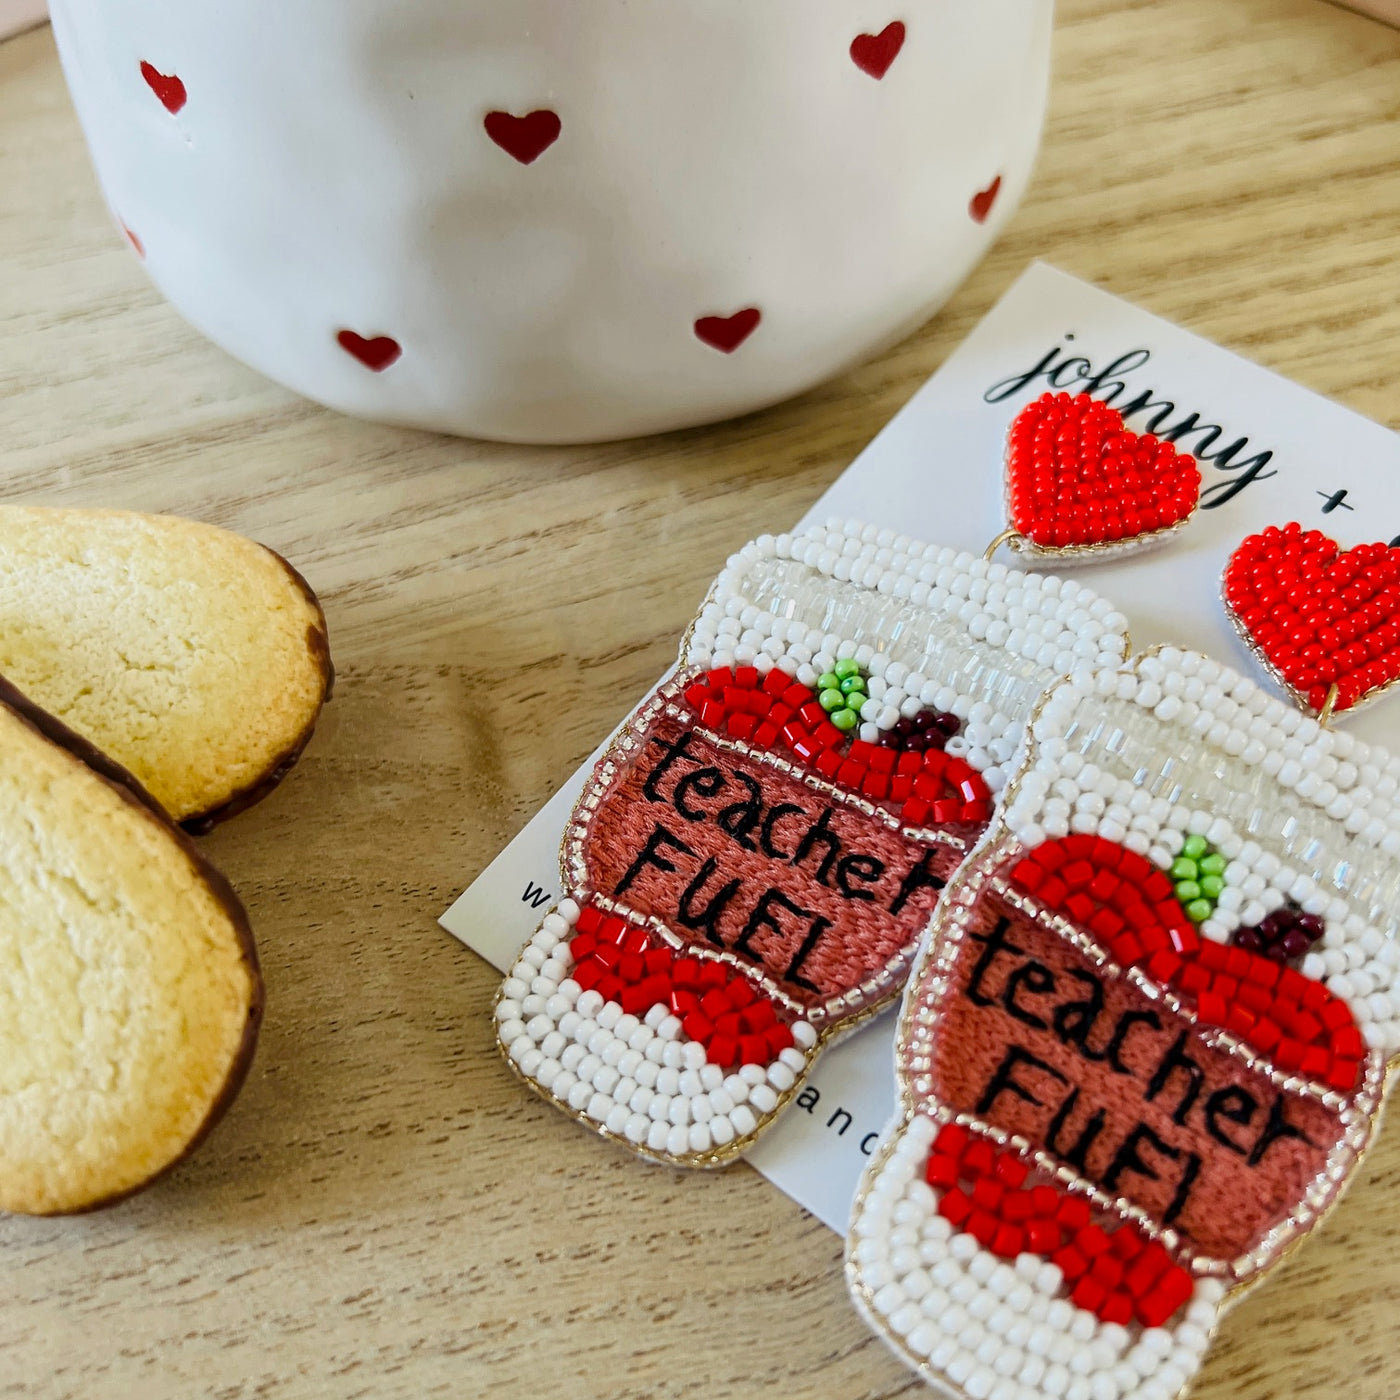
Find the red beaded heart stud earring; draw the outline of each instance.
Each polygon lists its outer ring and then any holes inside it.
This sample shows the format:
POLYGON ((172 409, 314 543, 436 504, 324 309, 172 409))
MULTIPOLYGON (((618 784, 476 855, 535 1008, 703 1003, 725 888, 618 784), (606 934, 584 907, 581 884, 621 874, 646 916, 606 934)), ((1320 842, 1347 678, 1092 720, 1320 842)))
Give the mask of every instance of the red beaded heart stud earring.
POLYGON ((988 559, 1004 542, 1023 555, 1060 564, 1095 563, 1132 553, 1167 539, 1187 522, 1199 504, 1201 478, 1196 459, 1152 435, 1129 432, 1120 412, 1086 394, 1046 393, 1023 409, 1009 428, 1005 476, 1008 526, 987 551, 988 559))
POLYGON ((1292 523, 1248 536, 1230 556, 1222 576, 1222 596, 1226 615, 1254 656, 1300 707, 1326 724, 1332 717, 1350 713, 1383 696, 1400 681, 1400 550, 1378 542, 1344 550, 1323 532, 1292 523))

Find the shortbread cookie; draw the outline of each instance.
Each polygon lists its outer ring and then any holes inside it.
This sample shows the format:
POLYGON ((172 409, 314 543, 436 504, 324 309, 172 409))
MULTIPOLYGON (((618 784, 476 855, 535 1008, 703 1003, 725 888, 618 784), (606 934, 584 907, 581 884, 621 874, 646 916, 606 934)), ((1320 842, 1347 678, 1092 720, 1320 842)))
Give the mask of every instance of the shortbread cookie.
POLYGON ((144 1186, 191 1151, 234 1097, 250 1064, 262 1010, 262 986, 247 918, 229 885, 129 776, 9 686, 0 682, 0 1210, 48 1216, 106 1205, 144 1186))
POLYGON ((823 1048, 900 993, 939 893, 985 829, 1032 704, 1050 680, 1081 662, 1115 663, 1126 652, 1125 619, 1089 590, 839 520, 799 534, 760 538, 731 559, 682 645, 679 670, 632 714, 585 789, 564 840, 564 899, 547 917, 506 980, 496 1007, 499 1043, 520 1076, 559 1108, 653 1161, 707 1169, 734 1159, 778 1117, 823 1048))
POLYGON ((1002 813, 944 894, 906 1001, 896 1046, 898 1116, 873 1155, 855 1203, 846 1266, 856 1304, 901 1357, 946 1395, 1024 1399, 1175 1400, 1195 1377, 1221 1311, 1311 1232, 1338 1199, 1374 1135, 1400 1038, 1400 901, 1394 860, 1400 848, 1399 760, 1299 715, 1232 670, 1198 654, 1166 647, 1118 670, 1078 672, 1046 694, 1002 813))
POLYGON ((0 510, 0 672, 39 705, 129 769, 174 819, 197 831, 260 800, 295 763, 311 734, 333 679, 324 616, 311 588, 285 560, 258 544, 215 527, 173 517, 120 512, 2 506, 0 510))

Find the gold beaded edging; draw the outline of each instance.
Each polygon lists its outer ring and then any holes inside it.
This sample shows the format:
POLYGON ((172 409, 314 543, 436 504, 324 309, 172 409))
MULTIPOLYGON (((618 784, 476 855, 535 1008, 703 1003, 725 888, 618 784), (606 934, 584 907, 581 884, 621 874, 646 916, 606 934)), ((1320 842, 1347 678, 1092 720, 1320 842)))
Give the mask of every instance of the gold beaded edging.
POLYGON ((1012 526, 994 541, 986 557, 990 558, 990 551, 1004 542, 1018 555, 1024 558, 1064 566, 1089 565, 1143 553, 1161 546, 1182 530, 1194 517, 1197 508, 1193 507, 1192 511, 1174 524, 1119 540, 1068 546, 1041 546, 1012 526))

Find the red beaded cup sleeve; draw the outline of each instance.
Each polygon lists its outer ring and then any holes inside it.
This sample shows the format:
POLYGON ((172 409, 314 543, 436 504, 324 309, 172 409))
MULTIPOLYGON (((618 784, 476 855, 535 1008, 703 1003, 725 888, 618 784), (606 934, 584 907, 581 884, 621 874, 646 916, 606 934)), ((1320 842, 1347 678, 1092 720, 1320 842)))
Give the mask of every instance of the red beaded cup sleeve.
POLYGON ((979 1400, 1174 1400, 1197 1373, 1220 1311, 1333 1207, 1374 1133, 1400 1031, 1399 761, 1301 715, 1223 665, 1167 647, 1117 669, 1079 672, 1049 690, 1032 722, 1026 754, 987 837, 949 885, 907 996, 895 1050, 901 1102, 860 1186, 848 1243, 847 1276, 859 1309, 905 1361, 943 1389, 979 1400))
POLYGON ((739 1155, 779 1114, 824 1045, 900 993, 940 892, 987 825, 1033 704, 1047 683, 1077 666, 1115 664, 1126 652, 1125 619, 1090 591, 856 524, 836 522, 795 535, 760 538, 730 560, 684 640, 678 670, 628 718, 574 810, 561 853, 566 898, 545 919, 503 985, 495 1010, 500 1048, 530 1087, 583 1124, 653 1160, 696 1168, 720 1165, 739 1155))

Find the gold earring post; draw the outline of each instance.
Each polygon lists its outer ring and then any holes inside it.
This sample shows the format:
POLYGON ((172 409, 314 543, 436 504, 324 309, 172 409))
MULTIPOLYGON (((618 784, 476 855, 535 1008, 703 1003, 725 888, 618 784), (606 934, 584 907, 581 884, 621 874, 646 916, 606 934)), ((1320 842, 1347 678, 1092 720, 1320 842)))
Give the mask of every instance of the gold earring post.
POLYGON ((1330 687, 1323 707, 1318 716, 1318 723, 1324 729, 1328 728, 1334 712, 1339 693, 1339 683, 1335 682, 1330 687))
POLYGON ((985 562, 990 562, 998 549, 1004 544, 1010 541, 1024 538, 1020 532, 1013 527, 1008 527, 991 542, 984 553, 983 558, 985 562))

